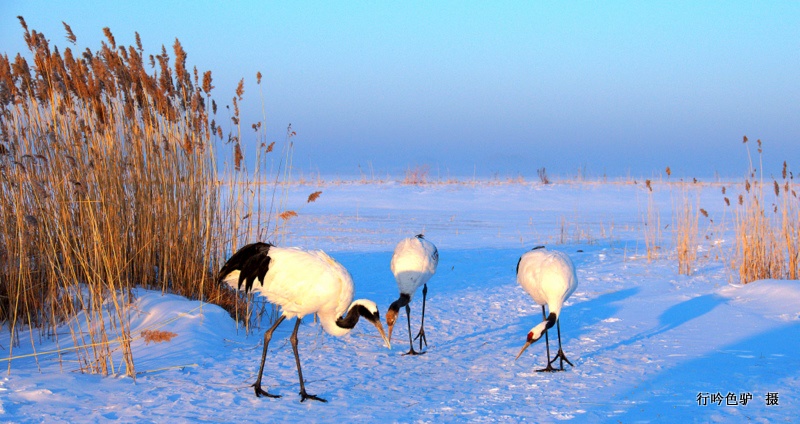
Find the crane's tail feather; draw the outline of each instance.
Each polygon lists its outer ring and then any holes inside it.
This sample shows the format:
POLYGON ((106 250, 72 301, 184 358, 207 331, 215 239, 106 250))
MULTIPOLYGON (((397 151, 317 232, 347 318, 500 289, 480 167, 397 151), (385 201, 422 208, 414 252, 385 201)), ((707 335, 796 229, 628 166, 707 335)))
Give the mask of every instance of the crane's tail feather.
POLYGON ((270 262, 269 250, 272 245, 264 243, 253 243, 243 247, 230 257, 218 274, 218 282, 227 284, 235 289, 249 292, 253 287, 255 281, 262 283, 269 268, 270 262), (243 288, 241 283, 245 283, 243 288))

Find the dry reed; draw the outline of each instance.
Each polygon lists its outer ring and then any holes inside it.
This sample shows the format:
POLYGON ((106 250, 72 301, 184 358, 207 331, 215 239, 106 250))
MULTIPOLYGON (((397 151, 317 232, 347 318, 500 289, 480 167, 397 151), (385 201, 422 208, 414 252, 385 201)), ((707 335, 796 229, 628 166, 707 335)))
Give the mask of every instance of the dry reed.
POLYGON ((697 257, 699 208, 691 204, 688 194, 684 193, 682 204, 675 208, 674 217, 674 235, 678 261, 679 274, 686 275, 691 275, 697 257))
MULTIPOLYGON (((762 170, 757 177, 747 145, 750 167, 749 175, 745 182, 745 193, 738 196, 739 207, 736 212, 736 242, 735 267, 738 271, 741 284, 746 284, 760 279, 777 278, 799 279, 800 273, 799 257, 800 253, 800 207, 793 185, 793 174, 788 171, 788 165, 784 161, 782 173, 782 184, 774 180, 771 188, 775 198, 775 203, 771 203, 767 198, 762 170)), ((760 164, 763 148, 761 140, 757 140, 760 164)), ((747 144, 748 140, 745 136, 742 141, 747 144)))
POLYGON ((648 179, 646 185, 648 189, 647 195, 648 197, 646 215, 643 216, 643 222, 644 236, 648 263, 658 258, 659 252, 661 248, 662 238, 660 214, 653 198, 653 189, 648 179))
MULTIPOLYGON (((132 287, 142 287, 218 303, 246 322, 252 315, 239 297, 215 285, 215 272, 222 260, 246 240, 270 237, 281 209, 262 211, 261 190, 242 172, 234 172, 226 190, 218 181, 214 138, 224 139, 222 126, 214 119, 217 107, 210 95, 213 88, 211 72, 186 69, 186 54, 177 38, 173 44, 174 62, 163 45, 160 54, 146 56, 137 32, 135 47, 118 45, 108 27, 99 51, 63 49, 63 53, 19 18, 31 60, 18 53, 13 59, 0 55, 0 242, 0 322, 10 328, 12 343, 7 356, 11 359, 21 331, 58 338, 55 327, 67 323, 82 371, 104 374, 124 372, 135 379, 129 320, 132 287), (111 353, 120 345, 124 364, 114 364, 111 353)), ((234 169, 245 170, 245 157, 238 109, 245 90, 242 79, 233 98, 235 132, 229 132, 226 145, 231 146, 234 169)), ((274 143, 267 145, 261 123, 255 124, 258 144, 254 181, 274 143)), ((66 22, 67 40, 75 46, 77 41, 66 22)))
POLYGON ((539 178, 541 183, 545 185, 550 184, 551 181, 547 175, 546 170, 543 166, 542 168, 537 169, 537 174, 539 178))
POLYGON ((422 185, 427 184, 428 180, 428 175, 431 168, 427 165, 418 165, 413 168, 409 167, 405 172, 404 180, 403 178, 402 182, 403 184, 412 185, 422 185))

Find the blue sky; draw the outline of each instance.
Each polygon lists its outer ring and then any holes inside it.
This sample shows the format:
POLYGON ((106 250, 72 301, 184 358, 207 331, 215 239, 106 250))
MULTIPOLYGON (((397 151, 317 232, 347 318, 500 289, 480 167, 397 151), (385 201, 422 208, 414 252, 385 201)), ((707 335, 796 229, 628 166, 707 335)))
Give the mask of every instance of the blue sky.
POLYGON ((24 15, 30 27, 44 33, 55 43, 66 47, 61 20, 71 25, 81 47, 98 48, 104 26, 110 27, 119 44, 133 44, 134 30, 140 33, 146 52, 156 53, 179 37, 187 52, 189 64, 214 72, 215 96, 219 104, 229 104, 238 79, 245 78, 244 125, 261 120, 261 97, 255 84, 256 71, 264 73, 263 90, 269 139, 281 141, 289 122, 296 132, 294 164, 305 172, 351 175, 371 169, 378 175, 399 175, 410 166, 426 165, 439 176, 536 176, 536 169, 545 167, 551 175, 574 175, 582 168, 590 176, 653 177, 668 167, 681 177, 743 176, 748 157, 741 136, 765 141, 765 172, 777 175, 784 159, 797 169, 800 146, 800 2, 313 2, 94 1, 54 2, 6 0, 0 3, 0 52, 13 55, 25 49, 16 15, 24 15))

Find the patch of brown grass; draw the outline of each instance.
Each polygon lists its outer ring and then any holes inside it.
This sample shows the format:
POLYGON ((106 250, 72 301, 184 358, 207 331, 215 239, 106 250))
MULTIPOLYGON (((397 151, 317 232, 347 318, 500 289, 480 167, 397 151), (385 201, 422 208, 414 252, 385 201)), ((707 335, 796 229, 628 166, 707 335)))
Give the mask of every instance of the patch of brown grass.
POLYGON ((413 168, 410 167, 406 170, 404 178, 402 181, 403 184, 412 185, 422 185, 428 183, 428 177, 430 169, 429 165, 417 165, 413 168))
POLYGON ((147 346, 151 343, 156 343, 169 342, 178 335, 168 331, 154 330, 145 330, 141 332, 141 334, 147 346))

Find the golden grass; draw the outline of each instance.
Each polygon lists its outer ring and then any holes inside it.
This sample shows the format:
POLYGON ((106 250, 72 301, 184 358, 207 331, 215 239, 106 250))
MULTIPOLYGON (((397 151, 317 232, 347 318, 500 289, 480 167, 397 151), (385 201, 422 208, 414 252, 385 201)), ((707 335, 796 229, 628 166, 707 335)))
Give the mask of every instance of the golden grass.
POLYGON ((643 217, 644 241, 645 241, 647 260, 650 262, 658 258, 661 247, 662 240, 661 219, 659 211, 653 198, 653 188, 649 179, 646 183, 648 200, 647 201, 647 209, 646 213, 643 217))
MULTIPOLYGON (((68 322, 74 343, 96 347, 79 352, 81 362, 90 372, 111 373, 109 337, 130 340, 123 295, 137 284, 201 298, 210 277, 212 215, 217 211, 203 93, 182 65, 185 55, 177 39, 174 45, 176 64, 170 69, 166 51, 152 58, 161 64, 151 76, 145 69, 142 50, 117 46, 109 28, 103 29, 107 39, 99 52, 86 51, 77 56, 67 47, 62 55, 56 47, 51 48, 43 34, 28 30, 20 17, 33 61, 33 67, 19 53, 13 62, 5 55, 0 58, 2 133, 6 144, 0 188, 6 201, 0 203, 0 251, 9 258, 1 272, 0 318, 11 323, 12 336, 20 324, 44 329, 68 322), (110 328, 104 328, 108 304, 115 306, 110 328), (73 318, 82 311, 85 326, 73 318)), ((134 374, 129 342, 122 343, 128 376, 134 374)))
MULTIPOLYGON (((122 371, 135 378, 128 317, 132 288, 142 287, 218 303, 244 322, 253 316, 251 304, 215 284, 215 274, 222 261, 246 241, 274 237, 282 207, 262 211, 262 191, 255 183, 275 142, 268 144, 261 123, 252 125, 256 135, 255 169, 246 174, 245 148, 240 123, 239 106, 244 94, 244 79, 239 83, 233 102, 232 129, 226 134, 217 120, 211 73, 186 69, 186 54, 177 38, 172 46, 173 62, 164 46, 158 55, 146 55, 136 33, 136 46, 118 46, 108 27, 100 51, 62 49, 51 46, 44 35, 28 28, 23 18, 19 18, 31 58, 0 56, 0 272, 0 322, 6 322, 12 334, 11 359, 20 332, 27 328, 33 335, 60 337, 53 329, 66 322, 83 371, 106 374, 122 371), (231 185, 218 182, 215 138, 231 150, 231 185), (112 363, 112 340, 120 343, 124 364, 112 363)), ((291 148, 281 158, 285 182, 290 172, 291 148)), ((67 40, 75 46, 77 40, 66 23, 67 40)))
POLYGON ((700 209, 698 206, 693 206, 687 193, 684 193, 682 204, 677 206, 674 213, 674 230, 675 246, 677 254, 679 275, 692 275, 695 262, 697 258, 698 238, 698 224, 700 209))
MULTIPOLYGON (((788 165, 784 161, 781 182, 776 179, 771 184, 764 184, 762 171, 757 172, 750 158, 750 172, 744 186, 746 192, 738 196, 738 207, 736 211, 736 245, 734 266, 738 272, 741 284, 745 284, 761 279, 797 279, 800 274, 798 246, 800 242, 800 207, 796 193, 793 187, 793 174, 788 171, 788 165), (770 204, 767 195, 769 185, 776 201, 770 204)), ((759 162, 763 151, 762 141, 757 139, 759 162)), ((747 144, 748 140, 745 136, 742 141, 747 144)), ((751 158, 748 146, 748 157, 751 158)))
POLYGON ((413 168, 410 167, 406 170, 404 178, 402 181, 403 184, 412 185, 422 185, 428 183, 428 177, 430 169, 429 165, 418 165, 413 168))

